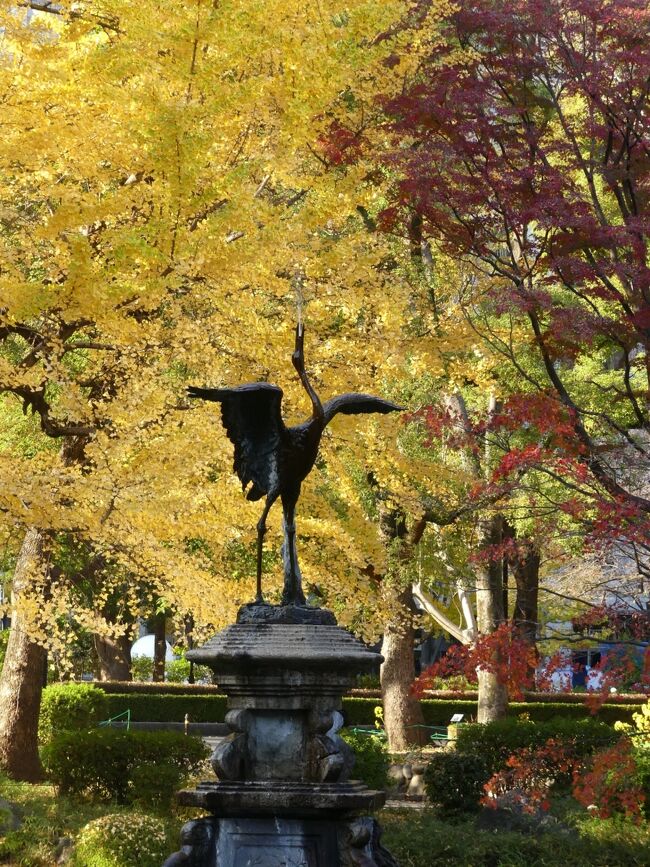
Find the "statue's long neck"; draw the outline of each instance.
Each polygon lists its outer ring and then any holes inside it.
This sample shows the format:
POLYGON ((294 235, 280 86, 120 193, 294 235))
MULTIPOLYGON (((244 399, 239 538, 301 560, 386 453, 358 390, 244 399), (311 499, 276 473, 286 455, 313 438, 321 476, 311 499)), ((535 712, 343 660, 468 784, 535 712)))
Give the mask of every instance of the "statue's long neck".
POLYGON ((320 424, 321 428, 324 427, 324 412, 322 404, 311 384, 306 373, 304 359, 304 328, 301 322, 296 326, 295 347, 292 359, 295 368, 298 374, 302 384, 309 397, 312 404, 312 419, 320 424))

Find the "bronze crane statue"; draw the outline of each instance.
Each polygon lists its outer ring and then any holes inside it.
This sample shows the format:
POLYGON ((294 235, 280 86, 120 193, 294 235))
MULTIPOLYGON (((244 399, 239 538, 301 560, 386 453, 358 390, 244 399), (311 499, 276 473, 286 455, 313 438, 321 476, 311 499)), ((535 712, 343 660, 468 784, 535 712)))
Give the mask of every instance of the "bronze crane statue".
POLYGON ((222 423, 228 437, 234 445, 234 470, 241 481, 248 500, 255 501, 267 496, 264 508, 257 526, 257 602, 263 602, 261 583, 263 542, 269 510, 277 499, 281 498, 284 522, 284 576, 283 605, 305 605, 305 600, 295 546, 295 508, 300 494, 301 484, 314 466, 324 428, 336 414, 385 413, 403 410, 394 403, 366 394, 348 393, 334 398, 323 404, 309 382, 304 363, 304 329, 301 323, 296 326, 295 343, 292 362, 312 403, 312 417, 298 426, 286 427, 281 416, 282 389, 263 381, 232 388, 214 389, 189 386, 188 396, 221 403, 222 423))

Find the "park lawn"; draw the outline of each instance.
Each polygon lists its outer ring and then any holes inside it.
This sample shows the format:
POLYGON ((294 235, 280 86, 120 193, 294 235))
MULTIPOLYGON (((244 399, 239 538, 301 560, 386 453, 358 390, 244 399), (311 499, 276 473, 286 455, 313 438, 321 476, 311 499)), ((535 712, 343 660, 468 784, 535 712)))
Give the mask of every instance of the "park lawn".
POLYGON ((401 867, 561 867, 648 867, 650 863, 650 824, 637 825, 627 820, 598 820, 569 805, 563 805, 561 823, 569 828, 563 831, 551 830, 535 834, 489 830, 481 827, 479 816, 463 816, 455 820, 437 816, 434 810, 419 812, 408 810, 382 812, 379 818, 384 829, 382 843, 397 859, 401 867))
MULTIPOLYGON (((94 819, 110 813, 131 813, 135 808, 106 803, 94 803, 57 795, 54 787, 47 784, 36 785, 11 781, 0 774, 0 798, 17 806, 22 823, 19 829, 0 835, 0 864, 15 867, 54 867, 56 848, 61 838, 68 837, 74 840, 84 825, 94 819)), ((163 820, 169 837, 169 854, 178 848, 180 827, 186 819, 169 811, 165 816, 159 813, 152 814, 163 820)), ((4 819, 4 813, 0 810, 0 819, 4 819)))
MULTIPOLYGON (((382 841, 397 859, 401 867, 443 867, 549 867, 583 865, 587 867, 648 867, 650 863, 650 827, 646 824, 639 826, 627 821, 599 821, 565 806, 562 821, 572 827, 570 832, 546 832, 536 835, 479 829, 476 817, 465 817, 456 821, 438 818, 433 811, 383 810, 379 817, 385 830, 382 841)), ((92 803, 57 796, 52 786, 15 783, 0 776, 0 798, 19 806, 23 826, 0 837, 0 864, 16 867, 54 867, 56 847, 61 837, 75 838, 83 826, 90 820, 109 813, 131 812, 132 808, 103 803, 92 803)), ((170 853, 178 847, 180 826, 191 816, 190 811, 170 809, 166 814, 155 814, 164 821, 168 836, 170 853)))

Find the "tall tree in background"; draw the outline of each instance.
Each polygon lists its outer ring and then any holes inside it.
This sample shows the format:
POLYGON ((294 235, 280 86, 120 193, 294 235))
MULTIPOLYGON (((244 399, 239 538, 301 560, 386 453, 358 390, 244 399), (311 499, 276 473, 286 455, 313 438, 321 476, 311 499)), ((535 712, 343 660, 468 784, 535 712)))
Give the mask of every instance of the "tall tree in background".
MULTIPOLYGON (((187 407, 182 396, 187 380, 231 384, 267 377, 283 384, 290 414, 303 405, 299 384, 286 380, 297 289, 309 300, 314 380, 332 391, 371 390, 369 379, 389 375, 401 365, 406 343, 393 342, 391 328, 408 302, 399 281, 391 278, 392 297, 387 297, 384 238, 368 236, 357 208, 375 195, 361 170, 341 176, 327 172, 312 144, 319 139, 325 107, 344 97, 349 81, 399 80, 378 63, 385 52, 371 40, 401 14, 403 3, 321 3, 318 12, 292 0, 246 4, 200 0, 187 7, 167 2, 104 1, 91 9, 62 3, 32 15, 26 5, 1 12, 6 62, 0 69, 6 135, 0 146, 3 219, 0 283, 0 387, 3 419, 34 440, 34 448, 24 449, 19 436, 2 435, 0 461, 4 483, 0 498, 3 531, 26 540, 14 583, 14 622, 25 638, 11 644, 0 690, 1 765, 12 774, 34 776, 38 768, 35 734, 42 673, 34 646, 45 643, 69 596, 51 593, 50 549, 58 534, 68 534, 108 562, 151 583, 152 591, 203 622, 225 622, 253 588, 230 568, 252 539, 257 515, 241 498, 231 474, 231 450, 217 417, 187 407), (216 503, 209 479, 233 488, 216 503), (31 688, 29 703, 21 699, 24 684, 31 688)), ((304 546, 311 579, 344 596, 353 567, 337 554, 342 536, 333 508, 306 490, 307 509, 313 508, 311 543, 304 546)))
POLYGON ((481 341, 500 353, 519 376, 534 405, 546 404, 553 416, 560 406, 573 431, 573 450, 552 456, 546 453, 539 466, 565 483, 569 502, 577 494, 590 504, 595 527, 599 520, 608 533, 647 546, 650 502, 641 484, 650 458, 648 410, 650 279, 648 261, 650 161, 650 13, 644 0, 521 0, 508 4, 484 0, 464 3, 440 25, 444 36, 398 97, 385 100, 386 128, 397 145, 384 159, 396 176, 393 201, 380 215, 383 227, 392 228, 417 214, 425 237, 433 240, 452 256, 464 258, 484 279, 468 279, 460 304, 481 341), (522 333, 527 336, 528 352, 520 350, 522 333))

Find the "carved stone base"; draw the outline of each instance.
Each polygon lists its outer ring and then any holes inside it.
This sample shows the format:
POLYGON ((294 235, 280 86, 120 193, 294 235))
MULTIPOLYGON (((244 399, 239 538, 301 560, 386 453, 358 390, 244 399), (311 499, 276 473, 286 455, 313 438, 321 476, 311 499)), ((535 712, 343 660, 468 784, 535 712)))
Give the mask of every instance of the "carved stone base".
POLYGON ((211 762, 218 779, 179 793, 180 804, 197 807, 210 814, 183 827, 181 849, 165 861, 165 867, 398 867, 395 861, 379 843, 380 829, 374 818, 357 818, 382 807, 386 795, 349 780, 354 762, 352 751, 338 733, 343 724, 342 695, 354 685, 358 674, 377 670, 382 659, 344 629, 340 628, 331 612, 299 604, 275 606, 257 603, 241 607, 237 620, 200 647, 187 652, 188 659, 211 667, 228 699, 226 721, 231 733, 216 746, 211 762))
POLYGON ((218 818, 211 816, 187 823, 181 833, 182 848, 167 859, 162 867, 265 867, 398 867, 397 863, 380 842, 381 830, 376 820, 368 817, 358 818, 348 822, 279 818, 218 818))
POLYGON ((302 819, 317 817, 329 820, 364 811, 372 811, 381 807, 385 801, 385 792, 372 790, 360 782, 320 784, 273 781, 242 781, 238 782, 202 782, 195 789, 179 791, 177 801, 180 805, 203 808, 222 817, 253 817, 260 818, 271 816, 275 819, 279 818, 298 817, 302 819))

